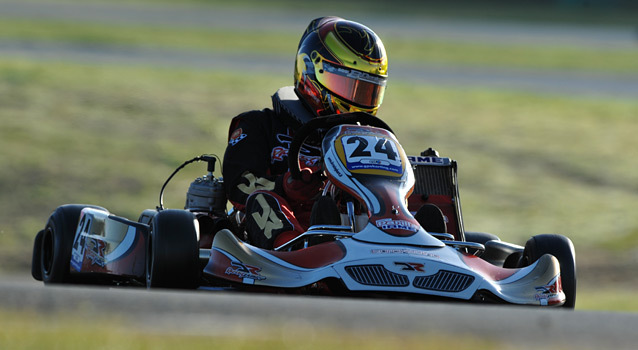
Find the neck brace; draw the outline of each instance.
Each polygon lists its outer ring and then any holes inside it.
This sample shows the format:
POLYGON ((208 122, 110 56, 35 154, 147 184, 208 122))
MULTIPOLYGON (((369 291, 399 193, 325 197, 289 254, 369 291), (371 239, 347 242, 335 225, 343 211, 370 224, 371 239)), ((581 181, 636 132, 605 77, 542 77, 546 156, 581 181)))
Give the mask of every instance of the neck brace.
POLYGON ((297 129, 307 122, 315 117, 315 115, 307 109, 302 100, 300 100, 294 90, 294 86, 287 86, 279 89, 272 97, 273 108, 277 115, 284 119, 284 121, 294 129, 297 129))

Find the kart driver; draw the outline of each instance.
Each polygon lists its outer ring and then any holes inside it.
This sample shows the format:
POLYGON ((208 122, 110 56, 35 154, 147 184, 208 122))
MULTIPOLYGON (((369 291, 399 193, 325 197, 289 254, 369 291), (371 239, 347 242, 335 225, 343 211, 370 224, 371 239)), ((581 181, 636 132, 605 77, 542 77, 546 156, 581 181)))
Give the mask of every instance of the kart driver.
POLYGON ((248 242, 256 246, 267 249, 278 247, 304 232, 309 226, 311 209, 324 184, 321 178, 317 176, 321 151, 319 143, 304 144, 299 155, 303 175, 301 180, 292 180, 288 167, 288 150, 295 130, 313 117, 339 113, 362 111, 375 115, 382 102, 387 78, 387 59, 385 49, 379 37, 368 28, 360 24, 337 17, 323 17, 312 20, 300 39, 294 70, 294 85, 281 88, 272 96, 273 108, 249 111, 239 115, 232 120, 229 130, 229 140, 225 153, 223 165, 224 186, 228 197, 236 209, 245 212, 245 226, 248 242))

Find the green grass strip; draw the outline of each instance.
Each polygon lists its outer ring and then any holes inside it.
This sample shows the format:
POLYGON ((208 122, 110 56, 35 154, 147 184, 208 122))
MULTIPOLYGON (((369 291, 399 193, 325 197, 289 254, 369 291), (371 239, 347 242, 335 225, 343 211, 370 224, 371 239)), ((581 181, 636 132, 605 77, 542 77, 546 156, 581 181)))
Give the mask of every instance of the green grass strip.
MULTIPOLYGON (((0 23, 0 40, 20 42, 81 45, 89 48, 93 46, 107 46, 129 48, 144 48, 183 49, 232 53, 255 53, 277 56, 287 59, 294 55, 302 28, 298 32, 290 33, 272 31, 267 28, 261 31, 247 31, 161 26, 120 25, 116 26, 96 23, 40 20, 3 19, 0 23)), ((463 41, 449 41, 383 37, 391 64, 393 60, 432 64, 443 64, 508 68, 534 68, 631 74, 638 76, 638 48, 615 49, 594 47, 580 47, 520 44, 494 44, 463 41)))

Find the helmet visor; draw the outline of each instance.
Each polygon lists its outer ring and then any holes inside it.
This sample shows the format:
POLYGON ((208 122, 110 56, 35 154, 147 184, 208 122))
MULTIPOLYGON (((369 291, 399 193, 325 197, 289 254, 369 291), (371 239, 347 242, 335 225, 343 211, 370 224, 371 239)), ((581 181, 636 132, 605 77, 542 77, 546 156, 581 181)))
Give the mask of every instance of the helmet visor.
POLYGON ((341 66, 331 64, 323 60, 323 69, 316 74, 318 80, 322 85, 333 93, 344 99, 357 105, 373 108, 378 107, 382 102, 387 79, 384 77, 341 66))

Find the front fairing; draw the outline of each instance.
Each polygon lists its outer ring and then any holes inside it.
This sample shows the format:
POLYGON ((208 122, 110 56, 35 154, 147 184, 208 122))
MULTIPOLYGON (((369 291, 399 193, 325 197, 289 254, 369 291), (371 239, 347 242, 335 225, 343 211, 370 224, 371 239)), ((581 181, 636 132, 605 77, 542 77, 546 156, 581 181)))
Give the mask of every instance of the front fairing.
POLYGON ((414 186, 414 176, 410 164, 404 151, 392 133, 386 130, 374 127, 353 125, 342 125, 332 128, 325 137, 322 144, 328 179, 338 187, 352 195, 366 206, 371 223, 389 235, 404 237, 411 236, 419 231, 420 225, 409 212, 406 206, 406 199, 412 191, 414 186))
MULTIPOLYGON (((419 247, 401 244, 378 244, 347 238, 295 251, 275 251, 260 249, 240 241, 228 230, 222 230, 216 234, 208 264, 204 270, 204 274, 245 285, 281 288, 298 288, 312 285, 326 279, 340 279, 349 291, 372 292, 395 292, 404 294, 425 295, 467 300, 490 294, 506 303, 546 306, 558 306, 565 302, 565 297, 560 286, 560 268, 557 258, 547 254, 529 266, 521 269, 507 269, 494 266, 478 258, 461 252, 451 247, 419 247)), ((371 229, 370 224, 364 231, 371 229)))

